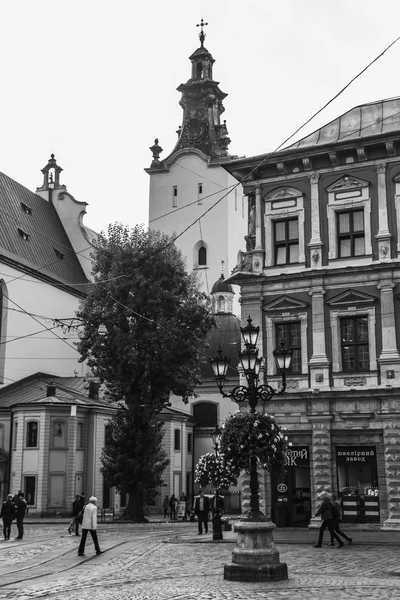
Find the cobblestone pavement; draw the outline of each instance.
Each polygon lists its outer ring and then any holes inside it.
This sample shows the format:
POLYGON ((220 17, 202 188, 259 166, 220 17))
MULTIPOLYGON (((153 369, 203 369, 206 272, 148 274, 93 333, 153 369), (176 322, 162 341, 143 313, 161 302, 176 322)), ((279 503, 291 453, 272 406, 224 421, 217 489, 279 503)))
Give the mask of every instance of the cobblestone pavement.
POLYGON ((78 537, 66 535, 65 527, 60 525, 28 526, 24 542, 0 542, 0 598, 24 600, 39 598, 66 600, 246 600, 252 599, 277 600, 292 598, 299 600, 334 600, 354 599, 385 600, 400 599, 400 546, 359 545, 355 543, 340 550, 326 546, 316 550, 312 544, 315 533, 304 531, 304 542, 300 544, 277 543, 280 559, 288 565, 289 577, 287 581, 268 583, 247 583, 231 582, 223 580, 223 565, 231 563, 231 554, 234 544, 226 542, 205 543, 212 535, 197 538, 192 524, 176 527, 164 524, 142 526, 134 525, 101 527, 99 531, 100 544, 104 554, 95 557, 92 542, 88 540, 84 558, 77 558, 78 537))

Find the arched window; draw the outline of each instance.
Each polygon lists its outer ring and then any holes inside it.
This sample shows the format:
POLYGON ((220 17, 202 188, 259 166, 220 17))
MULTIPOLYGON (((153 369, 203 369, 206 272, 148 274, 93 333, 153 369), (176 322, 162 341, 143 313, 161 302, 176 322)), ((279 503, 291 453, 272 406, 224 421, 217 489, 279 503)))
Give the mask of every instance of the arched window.
POLYGON ((224 296, 220 295, 217 300, 217 312, 225 312, 225 300, 224 296))
POLYGON ((26 427, 26 447, 37 447, 38 445, 38 422, 36 421, 28 421, 26 427))
POLYGON ((212 427, 214 428, 217 422, 217 406, 215 403, 207 402, 200 402, 193 405, 193 416, 195 420, 200 427, 212 427))
POLYGON ((201 266, 206 266, 207 264, 207 249, 203 246, 201 246, 198 251, 198 265, 201 266))

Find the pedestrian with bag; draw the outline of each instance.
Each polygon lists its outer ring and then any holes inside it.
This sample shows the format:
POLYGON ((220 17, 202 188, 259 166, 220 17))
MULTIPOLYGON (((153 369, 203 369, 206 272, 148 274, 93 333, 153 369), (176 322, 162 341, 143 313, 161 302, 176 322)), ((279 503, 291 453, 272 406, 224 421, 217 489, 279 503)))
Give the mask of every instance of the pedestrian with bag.
POLYGON ((68 528, 68 532, 71 536, 73 530, 75 531, 75 535, 79 537, 79 522, 77 518, 78 515, 83 508, 81 495, 77 494, 72 504, 72 517, 68 528))
POLYGON ((3 502, 1 508, 0 517, 3 521, 3 532, 5 541, 10 540, 12 520, 15 518, 15 514, 16 510, 15 504, 13 501, 13 495, 8 493, 7 500, 3 502))
POLYGON ((97 555, 103 554, 99 546, 97 535, 97 514, 98 510, 97 503, 97 498, 93 496, 89 498, 89 502, 83 509, 82 530, 82 534, 80 543, 78 551, 78 556, 85 556, 84 552, 85 548, 86 539, 89 531, 90 532, 95 548, 97 555))
MULTIPOLYGON (((352 538, 348 537, 340 528, 341 512, 341 508, 339 500, 337 499, 335 495, 332 495, 332 512, 333 516, 334 530, 337 534, 345 539, 351 546, 352 542, 352 538)), ((331 534, 331 538, 329 546, 334 546, 334 539, 331 534)))
POLYGON ((16 540, 23 540, 24 530, 23 523, 25 515, 27 514, 28 510, 27 502, 24 497, 24 493, 20 491, 18 494, 18 501, 16 504, 16 522, 18 531, 18 535, 16 540))
POLYGON ((343 543, 334 530, 334 526, 332 508, 332 503, 328 492, 325 491, 321 493, 321 498, 322 502, 320 507, 316 513, 315 513, 314 517, 321 515, 322 521, 319 532, 319 536, 318 543, 313 547, 318 548, 322 548, 323 535, 326 528, 328 528, 332 538, 336 539, 339 544, 338 548, 342 548, 344 545, 343 543))

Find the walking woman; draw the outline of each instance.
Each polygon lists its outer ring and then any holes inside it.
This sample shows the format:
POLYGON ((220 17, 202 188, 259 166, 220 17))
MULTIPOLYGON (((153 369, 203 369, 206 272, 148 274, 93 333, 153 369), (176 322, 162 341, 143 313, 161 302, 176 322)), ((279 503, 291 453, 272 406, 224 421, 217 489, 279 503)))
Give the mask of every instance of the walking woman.
POLYGON ((332 509, 332 504, 330 496, 327 492, 322 492, 321 495, 322 502, 320 507, 314 516, 321 515, 322 523, 319 532, 319 536, 318 543, 313 547, 318 548, 322 548, 322 543, 324 531, 328 528, 332 538, 336 539, 339 544, 339 548, 341 548, 345 545, 343 543, 334 530, 334 525, 332 509))
MULTIPOLYGON (((352 542, 352 538, 348 537, 340 528, 341 512, 340 502, 333 493, 332 498, 332 512, 333 516, 334 530, 337 534, 345 539, 351 546, 352 542)), ((334 539, 331 534, 331 538, 329 546, 334 546, 334 539)))
POLYGON ((85 545, 88 532, 90 532, 95 548, 97 556, 103 553, 100 549, 97 536, 97 513, 98 509, 96 505, 97 499, 93 496, 89 498, 89 503, 85 506, 82 523, 82 534, 80 543, 78 551, 78 556, 84 556, 85 545))

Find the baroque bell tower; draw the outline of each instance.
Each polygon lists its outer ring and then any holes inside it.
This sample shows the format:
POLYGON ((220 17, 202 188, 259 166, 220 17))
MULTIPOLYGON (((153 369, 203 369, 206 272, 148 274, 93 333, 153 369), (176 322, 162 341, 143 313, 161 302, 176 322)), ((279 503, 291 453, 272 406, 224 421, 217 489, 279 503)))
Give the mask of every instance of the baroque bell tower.
POLYGON ((227 95, 219 87, 219 82, 213 81, 213 65, 215 61, 211 54, 204 46, 205 37, 204 28, 209 23, 204 23, 203 18, 197 26, 202 28, 199 35, 201 46, 188 58, 191 62, 191 78, 185 83, 180 85, 177 89, 182 95, 180 102, 183 112, 182 126, 179 131, 179 138, 174 150, 192 147, 198 149, 211 158, 228 157, 228 148, 230 141, 225 121, 221 124, 220 116, 224 111, 223 101, 227 95))

